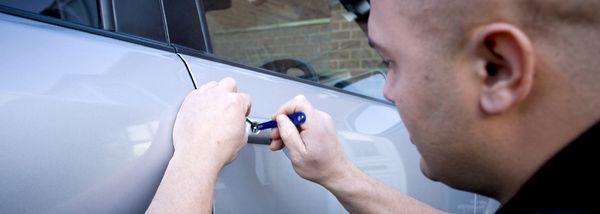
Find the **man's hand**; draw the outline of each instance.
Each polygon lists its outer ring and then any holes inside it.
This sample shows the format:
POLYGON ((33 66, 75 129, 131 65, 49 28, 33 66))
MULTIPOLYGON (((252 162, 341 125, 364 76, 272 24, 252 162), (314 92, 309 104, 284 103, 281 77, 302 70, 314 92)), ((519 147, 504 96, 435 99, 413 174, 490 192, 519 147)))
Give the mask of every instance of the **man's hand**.
POLYGON ((324 184, 333 180, 344 176, 350 166, 344 155, 343 149, 338 140, 336 131, 331 115, 313 108, 311 104, 303 95, 299 95, 282 106, 273 117, 277 122, 278 127, 272 131, 271 138, 272 139, 271 148, 273 151, 282 149, 285 145, 288 149, 288 154, 296 172, 304 178, 320 184, 324 184), (304 112, 306 116, 306 121, 298 127, 293 124, 286 115, 291 114, 296 112, 304 112))
POLYGON ((192 92, 187 96, 178 113, 173 132, 173 142, 175 151, 174 156, 177 157, 182 156, 191 160, 198 161, 208 161, 213 163, 220 168, 234 160, 238 152, 247 143, 247 138, 245 117, 250 113, 251 105, 250 97, 242 93, 237 93, 236 82, 230 78, 226 78, 218 82, 210 82, 200 87, 199 89, 192 92))
POLYGON ((218 173, 226 164, 234 160, 238 152, 247 142, 245 118, 250 112, 250 99, 248 95, 237 93, 236 84, 232 78, 226 78, 218 82, 209 82, 189 94, 185 99, 177 116, 173 132, 173 142, 175 151, 155 196, 147 211, 149 213, 211 213, 214 189, 218 173))
POLYGON ((277 122, 278 128, 273 130, 271 136, 272 140, 271 147, 273 151, 282 149, 285 145, 288 149, 288 156, 296 172, 302 177, 317 183, 323 186, 336 196, 336 197, 350 213, 439 213, 436 210, 365 174, 346 159, 341 145, 338 140, 335 128, 331 116, 324 112, 314 109, 305 96, 299 95, 282 106, 273 117, 277 122), (306 121, 298 127, 294 126, 286 115, 296 112, 304 112, 306 116, 306 121))

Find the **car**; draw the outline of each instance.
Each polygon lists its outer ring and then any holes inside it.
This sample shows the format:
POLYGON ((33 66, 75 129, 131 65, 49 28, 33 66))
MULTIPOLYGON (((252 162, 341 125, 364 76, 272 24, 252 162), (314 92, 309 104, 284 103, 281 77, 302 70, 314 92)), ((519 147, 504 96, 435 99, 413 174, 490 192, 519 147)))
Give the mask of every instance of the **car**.
MULTIPOLYGON (((444 211, 456 213, 474 213, 493 212, 498 205, 495 201, 475 194, 459 191, 426 179, 419 170, 419 154, 409 140, 408 133, 393 104, 378 93, 383 87, 386 71, 378 63, 379 58, 369 47, 358 23, 364 15, 364 1, 361 7, 351 7, 356 1, 308 0, 304 1, 282 0, 181 0, 177 1, 145 0, 114 1, 103 0, 0 0, 0 189, 0 213, 142 213, 150 204, 172 154, 172 127, 180 105, 188 93, 206 82, 232 77, 237 80, 238 90, 251 95, 253 105, 250 117, 253 121, 267 121, 280 105, 299 94, 304 94, 317 108, 329 113, 334 118, 346 156, 366 173, 411 196, 444 211), (282 62, 296 62, 296 72, 281 69, 282 62)), ((346 213, 334 196, 321 186, 301 178, 296 174, 284 152, 269 151, 267 132, 249 136, 249 144, 243 148, 236 160, 224 168, 218 178, 213 213, 346 213)))

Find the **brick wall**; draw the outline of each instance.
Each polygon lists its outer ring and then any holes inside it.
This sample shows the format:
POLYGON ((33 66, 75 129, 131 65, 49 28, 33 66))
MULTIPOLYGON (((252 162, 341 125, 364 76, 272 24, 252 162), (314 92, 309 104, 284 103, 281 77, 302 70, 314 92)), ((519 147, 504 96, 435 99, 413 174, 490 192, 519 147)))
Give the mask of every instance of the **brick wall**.
POLYGON ((269 61, 276 59, 289 58, 298 59, 308 63, 321 75, 325 76, 346 73, 352 75, 362 73, 379 67, 380 58, 376 54, 368 45, 367 37, 356 23, 346 21, 341 14, 345 11, 339 3, 330 3, 330 16, 303 20, 297 20, 268 25, 262 25, 258 24, 254 27, 235 29, 219 26, 219 19, 240 19, 248 16, 240 11, 235 11, 235 0, 234 5, 228 12, 229 16, 208 13, 207 18, 215 53, 231 60, 258 67, 269 61))
POLYGON ((335 72, 349 72, 353 74, 359 74, 377 68, 381 68, 380 64, 381 60, 380 58, 373 49, 369 47, 367 36, 356 23, 347 21, 341 14, 345 11, 339 3, 332 6, 330 26, 331 39, 330 41, 331 49, 334 53, 330 60, 330 69, 335 72))

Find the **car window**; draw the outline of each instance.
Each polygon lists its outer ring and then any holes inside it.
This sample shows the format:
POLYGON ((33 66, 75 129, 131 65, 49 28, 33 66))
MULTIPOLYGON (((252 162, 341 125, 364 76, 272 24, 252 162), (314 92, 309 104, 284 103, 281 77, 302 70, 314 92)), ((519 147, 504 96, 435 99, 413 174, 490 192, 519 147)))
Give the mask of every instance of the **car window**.
POLYGON ((381 65, 381 60, 375 51, 370 48, 366 34, 339 2, 331 0, 305 0, 301 1, 293 0, 210 0, 205 2, 205 12, 213 53, 222 58, 248 65, 267 69, 326 85, 343 89, 377 98, 382 100, 383 81, 368 81, 372 84, 362 84, 350 85, 356 83, 365 83, 357 80, 363 77, 369 77, 374 73, 381 75, 385 78, 386 72, 385 67, 381 65))
POLYGON ((73 0, 69 1, 65 0, 60 1, 56 0, 0 0, 0 4, 19 9, 43 15, 61 19, 76 23, 90 26, 98 28, 100 24, 97 4, 96 0, 73 0))
POLYGON ((38 14, 109 31, 118 32, 159 41, 166 42, 167 39, 160 0, 131 0, 121 1, 99 0, 0 0, 0 5, 4 5, 10 7, 38 14))

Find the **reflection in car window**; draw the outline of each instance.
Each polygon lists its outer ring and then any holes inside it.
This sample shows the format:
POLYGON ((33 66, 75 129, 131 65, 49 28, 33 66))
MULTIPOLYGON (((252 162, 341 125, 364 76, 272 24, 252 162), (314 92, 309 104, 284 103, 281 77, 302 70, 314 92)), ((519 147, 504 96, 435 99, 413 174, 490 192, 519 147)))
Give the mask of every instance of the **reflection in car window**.
POLYGON ((211 39, 214 54, 229 60, 286 74, 292 76, 309 80, 333 87, 353 89, 351 91, 382 99, 383 83, 379 84, 359 84, 353 87, 347 84, 359 83, 361 77, 370 77, 369 73, 386 74, 385 68, 380 64, 381 60, 374 50, 369 47, 367 36, 356 22, 347 20, 344 16, 345 10, 338 1, 326 0, 232 0, 226 3, 219 1, 219 5, 213 8, 210 3, 206 4, 206 17, 211 39), (378 91, 379 95, 374 96, 373 90, 378 91))
POLYGON ((0 0, 0 5, 2 5, 63 20, 109 31, 118 32, 163 42, 167 41, 163 19, 160 0, 127 0, 121 1, 99 0, 0 0))
POLYGON ((0 0, 0 4, 19 9, 43 15, 61 19, 72 22, 99 28, 99 17, 97 4, 96 0, 0 0))

